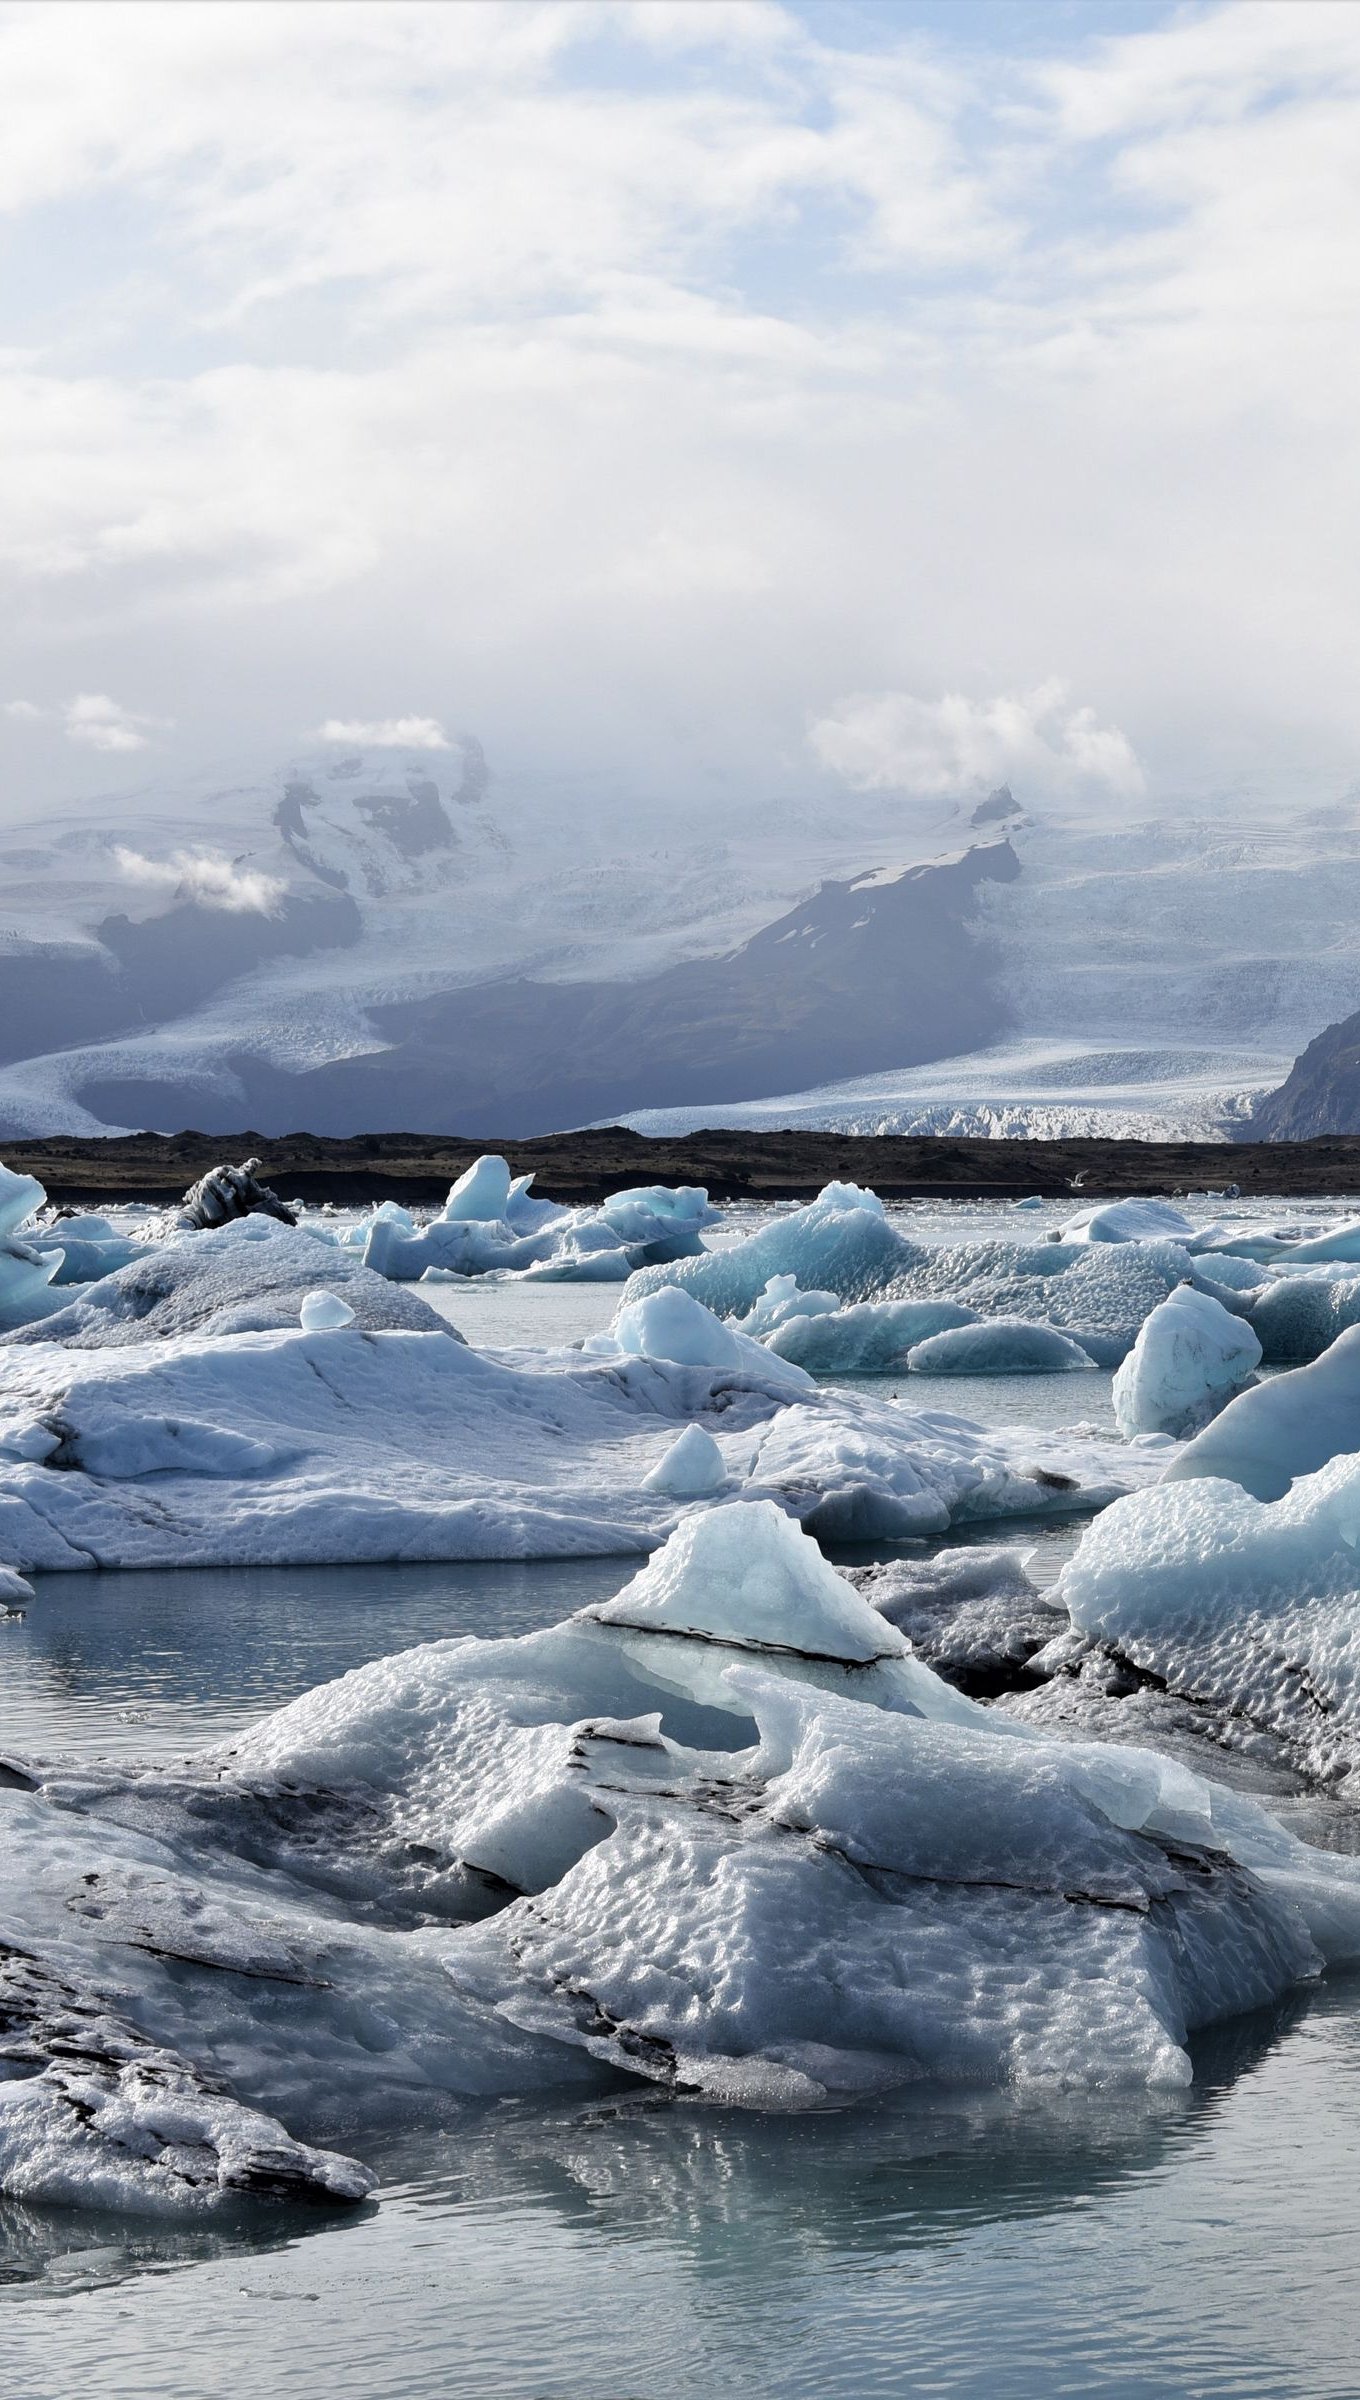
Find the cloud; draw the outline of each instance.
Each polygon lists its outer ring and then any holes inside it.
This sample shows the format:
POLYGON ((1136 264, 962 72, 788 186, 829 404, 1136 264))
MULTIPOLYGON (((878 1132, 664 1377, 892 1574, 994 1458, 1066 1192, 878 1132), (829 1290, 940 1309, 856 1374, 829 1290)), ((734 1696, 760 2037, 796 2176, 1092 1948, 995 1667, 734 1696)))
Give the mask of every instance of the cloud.
POLYGON ((26 700, 21 698, 8 701, 3 704, 3 714, 17 721, 42 721, 48 712, 26 700))
POLYGON ((958 692, 927 701, 899 691, 855 695, 841 701, 810 729, 810 743, 818 760, 858 791, 881 789, 940 796, 1015 779, 1022 799, 1030 792, 1088 787, 1131 798, 1143 790, 1143 773, 1129 740, 1117 727, 1099 724, 1091 707, 1072 707, 1065 684, 1055 678, 1028 693, 975 701, 958 692))
MULTIPOLYGON (((796 790, 805 726, 833 694, 1019 695, 959 708, 1026 710, 1056 662, 1097 715, 1066 703, 1021 741, 1035 773, 1127 789, 1134 744, 1150 787, 1349 780, 1360 752, 1360 558, 1344 499, 1360 480, 1360 10, 1304 1, 1146 8, 1136 30, 1106 39, 1080 11, 986 11, 993 39, 952 40, 949 11, 801 9, 766 0, 483 0, 461 7, 67 5, 0 10, 0 74, 9 104, 0 205, 34 271, 9 294, 0 364, 0 587, 13 689, 121 689, 177 725, 182 759, 289 753, 297 730, 383 691, 421 693, 431 726, 475 722, 500 760, 676 804, 720 761, 734 795, 796 790)), ((50 768, 75 788, 146 747, 155 719, 122 710, 73 723, 50 768)), ((918 726, 927 761, 1006 749, 997 725, 918 726)), ((386 732, 338 712, 336 739, 371 743, 386 732)))
POLYGON ((66 706, 64 714, 65 732, 69 741, 107 753, 132 753, 149 747, 152 729, 162 729, 166 720, 130 711, 107 695, 86 693, 75 696, 66 706))
POLYGON ((166 859, 153 859, 128 846, 118 846, 113 854, 121 874, 140 885, 172 891, 178 899, 194 902, 205 908, 233 913, 275 914, 287 888, 281 880, 261 870, 243 869, 220 853, 180 849, 166 859))
POLYGON ((328 718, 316 729, 311 738, 328 743, 368 748, 409 748, 425 750, 443 750, 452 747, 448 736, 438 720, 428 717, 407 716, 393 719, 373 720, 328 718))

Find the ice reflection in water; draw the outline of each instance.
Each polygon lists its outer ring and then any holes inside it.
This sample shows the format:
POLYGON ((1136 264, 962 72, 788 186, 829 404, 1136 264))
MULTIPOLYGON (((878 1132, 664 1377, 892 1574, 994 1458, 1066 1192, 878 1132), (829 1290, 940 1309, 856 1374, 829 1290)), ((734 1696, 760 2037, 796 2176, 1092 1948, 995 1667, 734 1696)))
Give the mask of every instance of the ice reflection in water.
POLYGON ((1021 2110, 1003 2096, 943 2095, 790 2120, 631 2100, 547 2113, 522 2103, 476 2112, 438 2143, 391 2153, 379 2212, 313 2233, 274 2217, 200 2247, 182 2235, 28 2216, 22 2283, 0 2295, 5 2355, 23 2396, 94 2390, 105 2400, 210 2400, 246 2389, 258 2400, 358 2392, 367 2400, 699 2400, 720 2391, 783 2400, 936 2392, 1030 2400, 1055 2392, 1113 2394, 1116 2400, 1283 2400, 1352 2395, 1360 2289, 1346 2199, 1360 2162, 1360 2044, 1352 1992, 1335 1986, 1271 2019, 1246 2021, 1197 2046, 1199 2080, 1191 2094, 1115 2106, 1061 2100, 1021 2110), (125 2280, 158 2260, 178 2271, 125 2280))

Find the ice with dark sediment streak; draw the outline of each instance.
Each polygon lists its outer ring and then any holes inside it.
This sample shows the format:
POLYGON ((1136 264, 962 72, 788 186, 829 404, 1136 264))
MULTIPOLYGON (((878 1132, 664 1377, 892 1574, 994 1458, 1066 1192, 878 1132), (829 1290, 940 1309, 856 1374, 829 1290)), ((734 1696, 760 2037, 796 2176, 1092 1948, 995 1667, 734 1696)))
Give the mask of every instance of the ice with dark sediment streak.
POLYGON ((1239 1746, 1267 1736, 1314 1778, 1354 1782, 1360 1763, 1360 1458, 1339 1454, 1317 1472, 1301 1475, 1283 1496, 1266 1501, 1220 1476, 1169 1481, 1115 1504, 1087 1529, 1055 1588, 1077 1635, 1132 1664, 1141 1675, 1195 1701, 1222 1739, 1239 1746))
POLYGON ((0 1914, 27 1988, 16 2081, 0 2084, 0 2182, 35 2196, 198 2211, 237 2188, 361 2195, 365 2143, 397 2122, 438 2123, 470 2098, 652 2085, 672 2094, 775 2109, 929 2080, 1043 2093, 1185 2085, 1189 2034, 1360 1955, 1360 1863, 1303 1845, 1256 1805, 1145 1749, 1049 1739, 963 1697, 913 1654, 909 1641, 775 1506, 736 1503, 690 1518, 616 1599, 520 1640, 441 1642, 381 1660, 303 1696, 227 1746, 169 1766, 11 1764, 0 1801, 0 1914), (88 2028, 94 2108, 67 2103, 71 2028, 88 2028))

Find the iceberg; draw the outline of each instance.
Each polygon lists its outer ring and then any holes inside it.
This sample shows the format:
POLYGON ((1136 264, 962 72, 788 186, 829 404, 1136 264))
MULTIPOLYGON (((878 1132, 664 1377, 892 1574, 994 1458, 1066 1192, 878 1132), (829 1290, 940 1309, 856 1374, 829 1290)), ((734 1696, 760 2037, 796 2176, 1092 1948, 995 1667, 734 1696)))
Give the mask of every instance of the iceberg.
POLYGON ((1094 1204, 1068 1218, 1058 1230, 1058 1240, 1081 1244, 1166 1239, 1189 1248, 1195 1237, 1195 1229, 1190 1219, 1170 1201, 1153 1198, 1142 1198, 1094 1204))
POLYGON ((63 1251, 55 1242, 41 1247, 34 1241, 22 1238, 19 1229, 47 1197, 40 1182, 0 1166, 0 1327, 21 1324, 50 1312, 55 1306, 47 1287, 61 1274, 63 1251))
POLYGON ((1262 1345, 1264 1359, 1271 1364, 1296 1364, 1319 1358, 1341 1333, 1360 1323, 1360 1275, 1276 1271, 1252 1298, 1248 1318, 1262 1345))
POLYGON ((1241 1391, 1166 1466, 1164 1478, 1167 1482, 1208 1477, 1227 1479, 1262 1501, 1282 1498, 1295 1478, 1309 1475, 1339 1454, 1360 1451, 1360 1326, 1343 1333, 1318 1360, 1241 1391))
POLYGON ((1127 1436, 1161 1432, 1180 1439, 1200 1431, 1252 1377, 1262 1358, 1262 1345, 1252 1327, 1228 1312, 1217 1300, 1187 1284, 1177 1289, 1148 1316, 1129 1355, 1117 1371, 1112 1389, 1116 1423, 1127 1436))
POLYGON ((1050 1327, 1003 1315, 935 1334, 912 1347, 907 1363, 910 1373, 940 1375, 979 1375, 1089 1371, 1094 1361, 1080 1343, 1050 1327))
MULTIPOLYGON (((0 1556, 28 1569, 624 1555, 653 1549, 688 1505, 649 1480, 682 1430, 696 1423, 717 1442, 734 1488, 769 1498, 817 1529, 854 1528, 853 1538, 937 1529, 957 1520, 1097 1506, 1155 1475, 1159 1462, 1115 1442, 1013 1427, 991 1434, 966 1419, 817 1387, 803 1373, 684 1299, 687 1321, 660 1295, 641 1305, 636 1339, 652 1350, 684 1350, 680 1362, 595 1337, 604 1348, 494 1357, 436 1331, 301 1328, 293 1295, 286 1330, 118 1339, 101 1348, 22 1342, 0 1346, 0 1556)), ((337 1287, 359 1307, 365 1287, 358 1269, 337 1287)), ((263 1240, 304 1244, 315 1274, 315 1244, 284 1231, 263 1240)), ((169 1306, 198 1307, 192 1291, 170 1295, 169 1306)), ((194 1244, 243 1240, 242 1227, 194 1244)))
MULTIPOLYGON (((876 1196, 851 1185, 830 1185, 811 1206, 779 1216, 739 1243, 661 1268, 643 1269, 625 1287, 629 1302, 669 1283, 683 1289, 725 1318, 764 1320, 771 1346, 785 1352, 782 1325, 768 1319, 789 1297, 786 1282, 850 1306, 935 1302, 960 1310, 963 1322, 994 1317, 1046 1324, 1081 1345, 1097 1365, 1116 1367, 1132 1348, 1144 1318, 1182 1282, 1189 1281, 1229 1305, 1236 1273, 1254 1288, 1261 1272, 1240 1261, 1215 1258, 1204 1266, 1179 1242, 1166 1239, 995 1241, 929 1246, 909 1241, 890 1225, 876 1196), (781 1287, 767 1302, 771 1282, 781 1287)), ((824 1372, 883 1371, 821 1363, 833 1356, 831 1333, 808 1331, 788 1336, 788 1353, 824 1372)), ((845 1330, 849 1350, 872 1331, 866 1319, 845 1330)))
POLYGON ((79 1296, 30 1324, 0 1336, 0 1346, 60 1344, 66 1350, 92 1350, 171 1339, 188 1334, 212 1335, 296 1327, 300 1302, 324 1274, 366 1329, 427 1330, 462 1340, 425 1302, 384 1282, 323 1234, 285 1227, 263 1215, 252 1215, 209 1232, 182 1233, 156 1246, 140 1245, 137 1261, 80 1290, 79 1296))
POLYGON ((865 1375, 889 1373, 902 1369, 911 1346, 941 1331, 976 1322, 974 1312, 946 1300, 864 1302, 842 1307, 833 1293, 801 1293, 793 1276, 772 1277, 754 1310, 736 1322, 739 1330, 761 1340, 769 1350, 814 1374, 865 1375))
POLYGON ((718 1219, 703 1188, 650 1186, 623 1189, 595 1208, 573 1209, 531 1196, 532 1175, 514 1180, 503 1156, 488 1154, 478 1158, 452 1186, 442 1213, 422 1228, 406 1210, 387 1202, 345 1237, 371 1270, 397 1281, 503 1273, 540 1275, 558 1280, 625 1280, 633 1270, 702 1253, 702 1229, 718 1219))
POLYGON ((1331 1782, 1360 1767, 1360 1459, 1338 1455, 1318 1472, 1302 1474, 1285 1496, 1266 1500, 1222 1478, 1168 1482, 1120 1501, 1088 1527, 1054 1590, 1076 1630, 1211 1711, 1219 1739, 1246 1747, 1268 1730, 1312 1777, 1331 1782))
POLYGON ((0 2187, 36 2197, 193 2213, 235 2189, 354 2201, 367 2192, 366 2141, 392 2124, 452 2122, 468 2097, 635 2091, 781 2110, 924 2080, 1043 2095, 1187 2085, 1189 2034, 1360 1956, 1360 1862, 1306 1846, 1251 1802, 1144 1748, 1052 1739, 976 1705, 915 1657, 905 1636, 776 1507, 739 1501, 687 1520, 615 1600, 521 1639, 443 1641, 383 1659, 304 1695, 229 1744, 176 1763, 11 1761, 0 1802, 7 2081, 0 2081, 0 2187))

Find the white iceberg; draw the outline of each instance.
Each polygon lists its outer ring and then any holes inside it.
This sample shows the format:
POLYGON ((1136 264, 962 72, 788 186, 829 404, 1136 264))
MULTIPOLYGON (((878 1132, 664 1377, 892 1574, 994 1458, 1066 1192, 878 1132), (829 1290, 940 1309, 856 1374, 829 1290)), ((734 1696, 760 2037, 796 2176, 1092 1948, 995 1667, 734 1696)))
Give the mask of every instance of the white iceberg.
MULTIPOLYGON (((1159 1462, 1112 1441, 1010 1428, 992 1434, 962 1418, 815 1387, 799 1370, 685 1302, 700 1322, 654 1344, 717 1356, 713 1336, 733 1347, 727 1364, 689 1364, 607 1348, 495 1358, 437 1332, 300 1329, 294 1300, 291 1330, 127 1341, 98 1349, 23 1342, 0 1347, 0 1554, 20 1569, 602 1555, 646 1551, 667 1535, 684 1503, 648 1482, 680 1431, 696 1422, 719 1442, 730 1477, 817 1528, 855 1527, 855 1538, 937 1529, 955 1520, 1096 1506, 1154 1475, 1159 1462)), ((195 1236, 198 1248, 228 1236, 195 1236)))
POLYGON ((1161 1432, 1180 1439, 1199 1431, 1250 1379, 1261 1361, 1262 1347, 1253 1327, 1228 1312, 1212 1297, 1185 1284, 1174 1292, 1145 1320, 1133 1349, 1115 1374, 1113 1394, 1116 1423, 1127 1436, 1161 1432))

